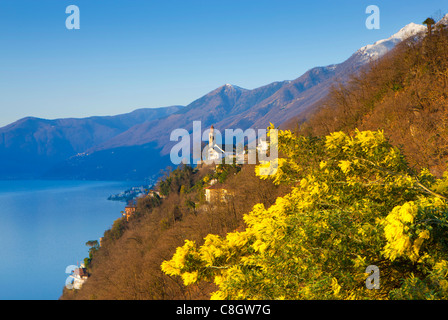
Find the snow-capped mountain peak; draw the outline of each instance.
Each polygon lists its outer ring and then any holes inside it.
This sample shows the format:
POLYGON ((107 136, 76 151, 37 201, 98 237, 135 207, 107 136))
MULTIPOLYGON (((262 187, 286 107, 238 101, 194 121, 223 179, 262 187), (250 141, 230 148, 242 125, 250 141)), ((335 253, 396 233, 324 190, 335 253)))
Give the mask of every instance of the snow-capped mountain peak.
POLYGON ((247 91, 247 89, 240 87, 239 86, 227 83, 226 84, 222 86, 219 88, 218 89, 230 90, 243 91, 247 91))
POLYGON ((448 25, 448 14, 446 14, 441 20, 436 23, 436 26, 444 24, 442 25, 448 25))
POLYGON ((427 27, 421 24, 411 23, 410 23, 398 31, 398 32, 387 39, 385 41, 392 39, 397 39, 404 40, 412 36, 415 36, 421 33, 426 31, 427 27))
POLYGON ((410 37, 418 35, 425 32, 427 28, 423 25, 414 23, 410 23, 398 31, 398 32, 386 39, 380 40, 373 44, 367 45, 359 49, 357 52, 363 59, 368 60, 374 60, 379 58, 388 52, 396 46, 400 42, 410 37))

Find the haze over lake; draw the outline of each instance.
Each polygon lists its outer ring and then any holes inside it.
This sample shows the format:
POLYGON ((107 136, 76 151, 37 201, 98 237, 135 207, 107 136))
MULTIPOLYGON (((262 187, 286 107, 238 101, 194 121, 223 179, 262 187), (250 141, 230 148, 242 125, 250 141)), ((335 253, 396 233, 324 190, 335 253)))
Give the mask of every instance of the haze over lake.
POLYGON ((118 193, 139 183, 133 182, 64 181, 0 181, 0 257, 2 262, 0 266, 0 299, 20 299, 31 300, 40 299, 51 300, 60 298, 68 274, 64 274, 66 267, 82 262, 84 258, 88 256, 88 247, 84 244, 89 240, 99 240, 103 233, 112 226, 113 221, 120 217, 126 203, 107 200, 109 195, 118 193))

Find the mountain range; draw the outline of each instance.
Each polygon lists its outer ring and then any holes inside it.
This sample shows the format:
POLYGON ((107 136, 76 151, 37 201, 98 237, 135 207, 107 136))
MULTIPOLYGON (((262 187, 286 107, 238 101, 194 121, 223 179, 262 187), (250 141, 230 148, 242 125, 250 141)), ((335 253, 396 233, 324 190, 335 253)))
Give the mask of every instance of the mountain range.
POLYGON ((383 56, 407 37, 423 35, 426 30, 425 26, 411 23, 389 38, 361 48, 345 61, 341 63, 323 67, 315 67, 294 80, 275 82, 250 90, 229 84, 225 84, 185 106, 177 106, 139 109, 127 114, 113 116, 48 120, 28 117, 17 121, 0 129, 0 179, 79 179, 102 180, 139 180, 156 175, 163 169, 170 164, 169 153, 174 142, 170 142, 170 134, 174 129, 181 128, 192 131, 193 121, 201 121, 203 130, 212 125, 219 130, 228 129, 266 128, 270 122, 280 125, 312 109, 324 98, 335 83, 347 81, 351 75, 370 62, 383 56))
POLYGON ((139 109, 127 114, 112 116, 100 116, 84 118, 71 118, 51 120, 29 117, 21 119, 0 129, 0 178, 5 179, 29 179, 42 178, 56 166, 66 160, 83 154, 87 150, 112 138, 136 125, 149 121, 165 117, 181 109, 181 106, 170 106, 172 107, 139 109))

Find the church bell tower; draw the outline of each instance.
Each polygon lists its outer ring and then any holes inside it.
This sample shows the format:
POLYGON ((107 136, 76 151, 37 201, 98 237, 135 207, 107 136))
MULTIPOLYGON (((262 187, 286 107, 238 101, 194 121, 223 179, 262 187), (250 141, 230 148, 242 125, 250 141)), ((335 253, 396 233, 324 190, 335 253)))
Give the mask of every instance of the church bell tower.
POLYGON ((213 148, 215 144, 215 142, 214 129, 213 124, 210 129, 209 136, 209 148, 213 148))

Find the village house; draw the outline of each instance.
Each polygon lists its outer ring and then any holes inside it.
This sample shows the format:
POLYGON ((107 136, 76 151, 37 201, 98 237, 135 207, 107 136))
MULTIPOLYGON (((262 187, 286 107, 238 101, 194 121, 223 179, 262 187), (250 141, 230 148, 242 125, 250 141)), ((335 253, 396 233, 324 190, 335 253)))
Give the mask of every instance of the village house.
POLYGON ((84 266, 84 264, 80 264, 82 265, 78 268, 74 269, 73 273, 69 276, 72 278, 73 278, 73 289, 79 290, 88 278, 88 275, 87 270, 84 266))
POLYGON ((215 204, 219 202, 227 202, 233 194, 232 192, 226 189, 221 187, 217 184, 213 184, 205 189, 205 201, 211 204, 215 204))
POLYGON ((136 207, 131 205, 129 205, 125 207, 125 210, 122 215, 124 216, 122 217, 126 217, 126 220, 129 221, 129 217, 136 213, 136 207))

